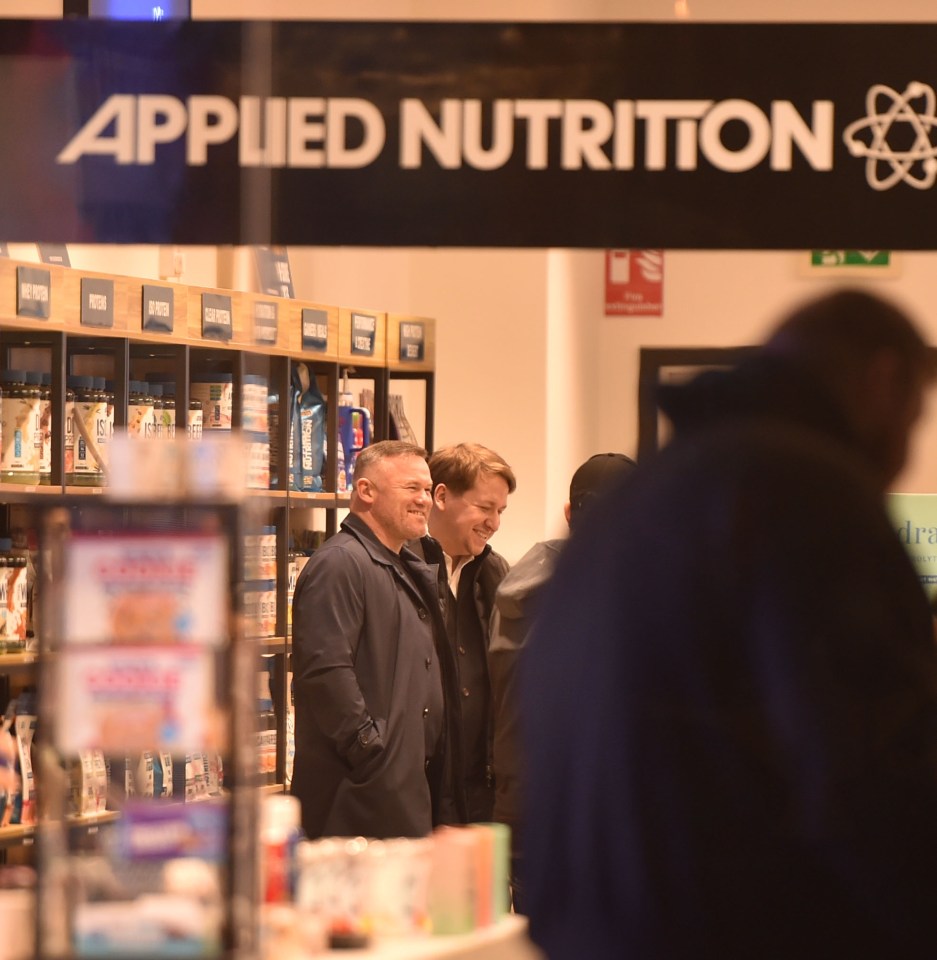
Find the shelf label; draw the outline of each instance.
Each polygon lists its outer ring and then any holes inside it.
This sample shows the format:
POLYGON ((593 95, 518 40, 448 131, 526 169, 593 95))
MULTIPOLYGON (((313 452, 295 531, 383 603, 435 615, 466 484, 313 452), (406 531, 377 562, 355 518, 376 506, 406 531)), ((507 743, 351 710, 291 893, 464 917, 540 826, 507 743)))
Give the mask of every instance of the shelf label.
POLYGON ((254 322, 254 342, 258 344, 272 345, 276 343, 278 335, 278 306, 275 302, 263 301, 255 301, 253 318, 254 322))
POLYGON ((425 324, 421 322, 401 322, 400 327, 399 350, 399 361, 404 362, 420 362, 424 361, 425 324))
POLYGON ((174 299, 172 287, 144 284, 142 290, 142 330, 153 332, 172 333, 174 328, 174 299))
POLYGON ((38 243, 37 245, 41 261, 47 264, 52 264, 61 266, 70 267, 70 260, 66 244, 60 244, 38 243))
POLYGON ((302 309, 302 347, 303 351, 326 352, 328 347, 328 315, 327 311, 317 309, 306 308, 302 309))
POLYGON ((50 318, 51 298, 51 276, 49 270, 40 268, 17 266, 17 315, 42 319, 50 318))
POLYGON ((104 328, 111 328, 114 324, 114 284, 113 280, 101 278, 81 278, 81 296, 80 325, 104 328))
POLYGON ((226 295, 203 293, 202 298, 202 336, 207 339, 224 340, 231 340, 233 332, 232 307, 232 298, 226 295))
POLYGON ((351 353, 356 355, 373 356, 375 348, 376 328, 376 317, 372 315, 356 313, 352 313, 351 344, 351 353))
POLYGON ((287 247, 277 246, 254 246, 254 253, 260 279, 261 289, 265 294, 289 298, 293 298, 294 294, 287 247))

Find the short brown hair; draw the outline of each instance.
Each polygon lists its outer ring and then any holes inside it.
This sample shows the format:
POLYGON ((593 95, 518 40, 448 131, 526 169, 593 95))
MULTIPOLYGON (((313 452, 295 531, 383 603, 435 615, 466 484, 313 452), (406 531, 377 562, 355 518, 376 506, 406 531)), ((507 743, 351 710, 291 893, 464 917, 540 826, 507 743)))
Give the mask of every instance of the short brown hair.
POLYGON ((459 443, 441 449, 433 453, 428 461, 434 490, 441 482, 454 493, 460 495, 472 488, 482 473, 501 477, 507 484, 509 494, 516 490, 516 480, 512 469, 502 457, 492 450, 480 444, 474 443, 459 443))
POLYGON ((415 444, 398 440, 387 440, 377 442, 363 448, 356 458, 354 469, 355 476, 364 476, 370 467, 383 460, 403 456, 416 456, 426 461, 428 454, 425 449, 415 444))

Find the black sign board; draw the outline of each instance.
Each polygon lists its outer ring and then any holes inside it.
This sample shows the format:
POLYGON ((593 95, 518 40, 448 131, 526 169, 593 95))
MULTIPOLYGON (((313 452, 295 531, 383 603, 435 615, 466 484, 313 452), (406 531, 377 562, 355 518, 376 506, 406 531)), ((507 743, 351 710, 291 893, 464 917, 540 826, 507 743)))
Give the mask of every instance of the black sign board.
POLYGON ((172 287, 144 284, 142 288, 142 328, 149 332, 172 333, 174 328, 174 299, 172 287))
POLYGON ((51 309, 51 280, 50 271, 46 269, 22 266, 16 268, 17 293, 16 310, 18 316, 29 317, 39 319, 49 319, 51 309))
POLYGON ((399 360, 405 363, 423 362, 425 349, 425 324, 421 322, 407 321, 400 323, 399 350, 399 360))
POLYGON ((328 348, 328 315, 327 311, 305 307, 302 311, 302 347, 303 351, 326 352, 328 348))
POLYGON ((350 352, 355 355, 374 356, 376 333, 376 319, 373 315, 358 313, 351 313, 351 333, 350 352))
POLYGON ((81 293, 80 320, 80 325, 106 328, 114 327, 114 283, 111 279, 86 277, 81 279, 80 288, 81 293))
POLYGON ((232 339, 233 331, 232 297, 228 295, 202 293, 202 338, 226 341, 232 339))
POLYGON ((40 258, 43 263, 68 267, 70 266, 70 259, 66 244, 38 243, 37 246, 39 252, 40 258))
POLYGON ((287 298, 293 298, 294 294, 288 254, 285 247, 257 246, 253 248, 260 281, 260 288, 265 294, 287 298))
POLYGON ((276 343, 278 334, 278 306, 275 302, 263 301, 255 301, 253 317, 254 323, 254 341, 258 344, 272 345, 276 343))
POLYGON ((5 22, 0 37, 0 129, 28 133, 28 164, 14 139, 0 147, 0 234, 10 242, 121 242, 175 244, 451 246, 712 249, 932 249, 937 199, 937 59, 937 23, 674 23, 290 22, 184 21, 171 24, 52 19, 5 22), (271 67, 257 87, 244 64, 259 49, 269 50, 271 67))

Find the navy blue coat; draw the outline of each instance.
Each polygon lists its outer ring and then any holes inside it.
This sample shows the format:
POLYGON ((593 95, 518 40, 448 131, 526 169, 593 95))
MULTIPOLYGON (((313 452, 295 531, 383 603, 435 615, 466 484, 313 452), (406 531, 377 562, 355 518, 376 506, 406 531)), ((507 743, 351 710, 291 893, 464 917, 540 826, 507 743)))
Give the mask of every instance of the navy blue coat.
POLYGON ((443 780, 446 721, 442 670, 449 670, 445 632, 436 595, 436 570, 405 549, 396 558, 357 516, 345 518, 340 531, 317 550, 304 567, 294 592, 293 655, 296 745, 292 792, 301 799, 303 828, 307 836, 340 835, 383 837, 427 835, 439 820, 441 805, 451 802, 451 789, 443 780))
POLYGON ((527 769, 524 883, 532 934, 553 960, 618 957, 630 960, 933 957, 937 940, 937 670, 933 623, 922 588, 883 508, 882 498, 848 429, 822 388, 778 363, 759 360, 734 373, 712 374, 669 397, 677 438, 607 496, 565 548, 520 667, 527 769))

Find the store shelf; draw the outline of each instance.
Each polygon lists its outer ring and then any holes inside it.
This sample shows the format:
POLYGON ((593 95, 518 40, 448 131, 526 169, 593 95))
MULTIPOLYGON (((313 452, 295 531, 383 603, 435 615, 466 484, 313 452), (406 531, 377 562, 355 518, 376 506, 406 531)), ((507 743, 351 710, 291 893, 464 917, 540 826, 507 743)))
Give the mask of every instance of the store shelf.
MULTIPOLYGON (((102 825, 114 822, 119 818, 120 814, 116 811, 105 811, 101 813, 66 817, 65 823, 70 830, 87 831, 93 833, 102 825)), ((15 846, 32 843, 35 838, 37 829, 36 825, 28 825, 14 824, 4 827, 0 827, 0 848, 15 846)))
POLYGON ((4 827, 0 827, 0 849, 32 843, 34 839, 36 830, 35 826, 31 825, 21 825, 17 824, 4 827))
POLYGON ((334 493, 330 492, 321 492, 309 493, 294 491, 290 491, 288 495, 289 500, 297 504, 304 504, 312 506, 333 507, 341 504, 341 498, 334 493))
POLYGON ((285 646, 288 638, 281 636, 275 637, 257 637, 253 638, 249 637, 247 639, 257 642, 264 652, 276 652, 282 650, 285 646))
MULTIPOLYGON (((306 364, 326 403, 325 432, 329 451, 338 446, 338 401, 343 374, 351 377, 353 390, 370 395, 372 441, 389 437, 388 398, 389 376, 425 380, 425 390, 417 395, 415 426, 424 425, 423 444, 431 450, 435 346, 435 321, 243 292, 103 274, 0 258, 0 368, 51 372, 51 473, 57 484, 0 483, 0 509, 8 506, 6 522, 30 529, 33 519, 54 506, 88 520, 111 509, 110 487, 64 483, 71 450, 66 444, 67 378, 73 374, 113 380, 114 429, 128 425, 131 382, 162 374, 176 384, 175 436, 184 436, 193 384, 204 373, 225 373, 232 385, 231 427, 237 430, 250 420, 245 405, 248 384, 265 381, 269 397, 277 396, 278 419, 270 419, 271 476, 280 489, 248 489, 238 501, 246 529, 262 525, 276 528, 276 626, 265 620, 263 629, 278 631, 275 637, 252 638, 240 651, 276 660, 276 702, 285 704, 289 659, 287 579, 289 551, 308 533, 304 551, 336 532, 342 511, 350 508, 350 492, 338 493, 338 458, 327 459, 320 478, 325 489, 311 494, 287 489, 290 387, 297 364, 306 364), (101 328, 82 323, 84 278, 105 279, 113 284, 113 327, 101 328), (24 270, 30 283, 47 284, 48 318, 20 314, 19 281, 24 270), (231 339, 219 340, 204 335, 207 302, 220 300, 230 307, 231 339), (156 332, 152 327, 144 286, 170 293, 170 332, 156 332), (270 311, 256 310, 273 305, 275 338, 258 336, 258 316, 270 318, 270 311)), ((55 654, 17 653, 0 655, 0 690, 8 697, 36 681, 39 669, 55 668, 55 654)), ((130 519, 138 507, 171 507, 172 501, 120 498, 119 506, 130 519)), ((278 712, 278 778, 285 778, 286 716, 278 712)), ((31 843, 32 828, 14 828, 0 835, 0 846, 31 843)), ((201 512, 222 505, 218 498, 202 501, 192 496, 190 503, 201 512)), ((81 822, 90 830, 107 819, 81 822)), ((283 792, 282 783, 264 789, 283 792)))
POLYGON ((79 830, 86 829, 90 831, 96 830, 100 825, 112 823, 119 819, 120 815, 119 811, 104 811, 100 813, 94 814, 77 815, 66 817, 66 823, 70 829, 75 829, 79 830))
POLYGON ((5 653, 0 653, 0 674, 32 670, 38 661, 38 653, 34 652, 7 652, 5 653))

